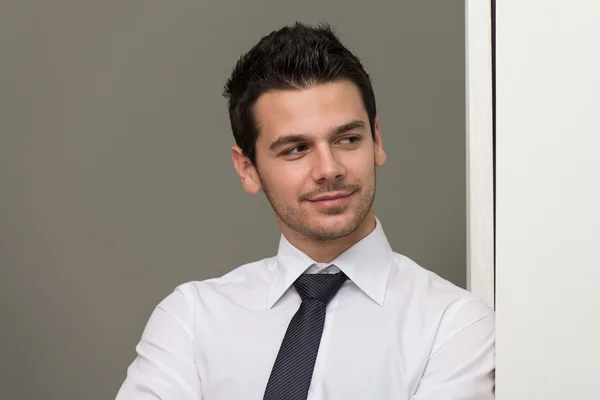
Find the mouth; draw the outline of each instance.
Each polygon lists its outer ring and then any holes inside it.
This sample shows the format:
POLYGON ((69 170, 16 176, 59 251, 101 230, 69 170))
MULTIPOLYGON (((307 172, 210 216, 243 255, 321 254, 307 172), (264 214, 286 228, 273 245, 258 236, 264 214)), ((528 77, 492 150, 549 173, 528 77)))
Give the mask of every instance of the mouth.
POLYGON ((339 207, 344 205, 348 203, 351 197, 355 192, 337 192, 333 193, 329 193, 325 195, 320 196, 314 199, 310 200, 310 202, 320 207, 324 208, 339 207))

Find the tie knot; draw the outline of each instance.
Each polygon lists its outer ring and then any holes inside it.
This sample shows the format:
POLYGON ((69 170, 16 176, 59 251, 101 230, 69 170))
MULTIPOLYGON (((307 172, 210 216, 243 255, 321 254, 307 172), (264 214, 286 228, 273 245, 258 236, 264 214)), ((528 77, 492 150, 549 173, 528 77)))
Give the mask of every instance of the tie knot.
POLYGON ((326 305, 334 296, 348 277, 341 271, 335 274, 329 274, 325 273, 321 274, 302 274, 294 283, 294 287, 303 300, 314 298, 319 300, 326 305))

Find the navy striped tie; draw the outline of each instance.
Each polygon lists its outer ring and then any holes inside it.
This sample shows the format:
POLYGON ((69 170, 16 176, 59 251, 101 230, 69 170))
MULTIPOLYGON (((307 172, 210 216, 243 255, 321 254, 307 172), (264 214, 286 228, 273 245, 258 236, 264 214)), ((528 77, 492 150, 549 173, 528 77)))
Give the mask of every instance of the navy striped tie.
POLYGON ((265 391, 264 400, 306 400, 323 330, 327 304, 333 298, 348 277, 341 271, 335 274, 303 274, 294 282, 294 286, 302 299, 301 305, 289 324, 275 362, 265 391))

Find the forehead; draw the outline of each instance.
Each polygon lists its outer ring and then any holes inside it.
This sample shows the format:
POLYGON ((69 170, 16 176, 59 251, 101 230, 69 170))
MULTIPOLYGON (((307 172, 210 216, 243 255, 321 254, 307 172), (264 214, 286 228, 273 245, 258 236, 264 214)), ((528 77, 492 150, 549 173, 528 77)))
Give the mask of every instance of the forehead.
POLYGON ((274 139, 283 134, 292 134, 323 135, 328 133, 333 129, 354 120, 361 120, 368 124, 368 116, 362 101, 360 91, 356 85, 348 81, 335 81, 297 90, 280 90, 269 92, 260 96, 255 105, 255 116, 259 131, 258 141, 266 141, 274 139))

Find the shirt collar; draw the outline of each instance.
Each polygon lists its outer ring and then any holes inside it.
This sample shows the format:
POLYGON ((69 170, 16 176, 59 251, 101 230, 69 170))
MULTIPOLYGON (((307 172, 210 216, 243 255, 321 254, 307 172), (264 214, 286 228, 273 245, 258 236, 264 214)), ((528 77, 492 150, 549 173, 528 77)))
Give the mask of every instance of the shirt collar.
MULTIPOLYGON (((393 260, 393 251, 386 237, 379 220, 376 218, 376 227, 371 233, 343 253, 330 263, 342 270, 348 277, 354 283, 373 300, 381 306, 383 305, 389 274, 393 260)), ((268 308, 270 309, 305 270, 317 263, 307 255, 292 245, 285 237, 281 235, 276 261, 273 265, 272 278, 269 291, 268 308)))

